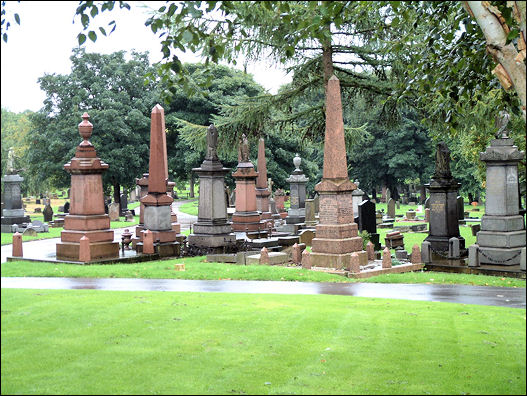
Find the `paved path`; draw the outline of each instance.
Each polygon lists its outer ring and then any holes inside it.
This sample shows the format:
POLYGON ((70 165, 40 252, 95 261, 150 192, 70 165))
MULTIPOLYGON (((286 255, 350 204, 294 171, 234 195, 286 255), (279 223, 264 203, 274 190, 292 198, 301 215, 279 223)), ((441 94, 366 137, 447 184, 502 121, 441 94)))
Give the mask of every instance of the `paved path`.
POLYGON ((399 299, 497 306, 526 309, 526 288, 488 287, 484 286, 408 284, 345 283, 286 282, 276 281, 240 281, 153 279, 107 278, 67 278, 35 277, 13 278, 1 277, 1 288, 60 289, 85 289, 135 291, 175 291, 198 292, 218 292, 264 294, 324 294, 399 299))
MULTIPOLYGON (((23 253, 25 258, 48 259, 55 260, 56 252, 56 244, 60 241, 60 237, 40 240, 23 242, 23 253)), ((178 216, 178 221, 181 225, 181 231, 188 230, 190 225, 197 221, 197 216, 188 215, 179 211, 179 206, 192 200, 177 200, 172 205, 174 211, 178 216)), ((114 241, 121 242, 121 237, 123 232, 127 228, 135 235, 135 229, 136 225, 132 225, 129 227, 121 228, 117 229, 113 229, 114 233, 114 241)), ((12 255, 12 244, 1 246, 1 262, 6 262, 8 257, 12 255)))

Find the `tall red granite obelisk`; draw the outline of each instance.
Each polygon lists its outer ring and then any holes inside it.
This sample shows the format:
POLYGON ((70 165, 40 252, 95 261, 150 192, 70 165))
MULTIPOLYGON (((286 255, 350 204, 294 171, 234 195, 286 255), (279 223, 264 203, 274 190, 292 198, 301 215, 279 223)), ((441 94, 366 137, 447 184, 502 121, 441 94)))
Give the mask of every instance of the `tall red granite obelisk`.
POLYGON ((324 150, 323 179, 316 185, 315 189, 320 195, 319 223, 316 227, 316 237, 312 240, 311 265, 315 266, 341 269, 350 267, 351 255, 354 251, 359 253, 361 263, 367 263, 367 253, 362 250, 362 238, 358 236, 358 226, 354 221, 352 197, 352 191, 358 187, 348 179, 347 165, 340 88, 339 80, 334 75, 329 79, 326 94, 326 124, 324 150))
POLYGON ((270 192, 268 186, 265 151, 265 143, 263 138, 259 139, 258 151, 257 166, 258 176, 256 180, 256 202, 257 210, 261 212, 261 218, 265 223, 272 221, 272 216, 269 210, 269 202, 270 192))
POLYGON ((94 146, 88 140, 91 136, 94 126, 88 121, 89 115, 85 112, 82 116, 83 120, 79 125, 79 132, 83 140, 78 146, 74 157, 63 167, 71 176, 71 203, 69 213, 65 218, 64 229, 61 234, 61 242, 56 243, 56 251, 57 259, 61 260, 84 261, 80 256, 80 241, 83 236, 89 238, 89 261, 95 261, 119 257, 119 243, 114 241, 114 231, 110 229, 110 217, 105 213, 102 180, 102 173, 108 169, 109 165, 97 158, 94 146))
MULTIPOLYGON (((177 241, 177 232, 173 229, 171 219, 171 205, 174 199, 167 193, 168 179, 168 172, 164 109, 158 104, 152 109, 151 118, 150 151, 148 183, 148 194, 139 200, 144 206, 144 230, 150 230, 153 234, 154 243, 157 248, 158 253, 162 256, 174 256, 179 254, 179 244, 177 241)), ((142 251, 142 242, 136 244, 137 251, 142 251)))

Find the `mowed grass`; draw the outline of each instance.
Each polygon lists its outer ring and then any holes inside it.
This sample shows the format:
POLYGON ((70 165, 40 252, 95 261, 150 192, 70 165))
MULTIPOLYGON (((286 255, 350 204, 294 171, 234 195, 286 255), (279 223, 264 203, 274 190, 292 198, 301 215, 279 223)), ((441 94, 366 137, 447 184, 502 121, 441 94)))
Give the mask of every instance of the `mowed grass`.
POLYGON ((322 295, 259 295, 212 293, 140 292, 81 290, 46 290, 2 289, 1 364, 1 385, 3 394, 524 394, 526 385, 525 310, 497 307, 322 295))
POLYGON ((191 215, 198 216, 198 213, 199 199, 195 199, 195 200, 188 202, 185 203, 179 206, 178 210, 184 213, 191 215))
POLYGON ((71 277, 108 278, 178 279, 211 280, 248 280, 281 281, 326 282, 350 282, 455 284, 508 287, 525 287, 526 283, 525 279, 510 278, 480 275, 419 271, 400 274, 387 274, 364 279, 347 278, 343 276, 304 269, 296 266, 288 267, 282 266, 240 265, 224 263, 207 263, 204 256, 188 258, 163 260, 129 264, 101 264, 82 265, 18 261, 2 263, 0 267, 2 277, 71 277), (175 263, 185 263, 185 271, 175 271, 174 267, 175 263))

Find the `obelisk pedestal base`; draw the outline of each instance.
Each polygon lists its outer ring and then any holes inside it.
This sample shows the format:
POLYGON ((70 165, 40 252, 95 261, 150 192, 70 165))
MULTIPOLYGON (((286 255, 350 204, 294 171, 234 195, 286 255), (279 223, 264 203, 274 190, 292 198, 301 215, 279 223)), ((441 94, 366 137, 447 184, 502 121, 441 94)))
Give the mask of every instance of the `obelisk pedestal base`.
MULTIPOLYGON (((93 262, 108 259, 114 259, 119 257, 119 242, 89 242, 90 256, 90 262, 93 262)), ((58 260, 71 261, 79 261, 80 243, 70 242, 58 242, 56 245, 56 256, 58 260)))

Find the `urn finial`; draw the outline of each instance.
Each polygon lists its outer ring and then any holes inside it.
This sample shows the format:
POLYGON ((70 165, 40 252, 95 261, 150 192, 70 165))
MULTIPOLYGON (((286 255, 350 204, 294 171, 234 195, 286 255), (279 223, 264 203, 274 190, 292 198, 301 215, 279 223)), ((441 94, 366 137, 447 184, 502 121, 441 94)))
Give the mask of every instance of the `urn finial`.
POLYGON ((79 128, 79 132, 82 138, 86 141, 91 137, 93 129, 93 126, 88 120, 90 117, 86 111, 82 116, 83 120, 78 126, 79 128))
POLYGON ((293 161, 295 167, 295 171, 296 170, 300 171, 301 157, 296 153, 294 158, 293 161))

